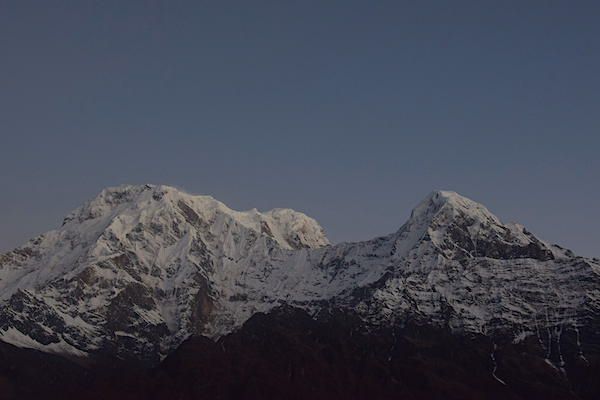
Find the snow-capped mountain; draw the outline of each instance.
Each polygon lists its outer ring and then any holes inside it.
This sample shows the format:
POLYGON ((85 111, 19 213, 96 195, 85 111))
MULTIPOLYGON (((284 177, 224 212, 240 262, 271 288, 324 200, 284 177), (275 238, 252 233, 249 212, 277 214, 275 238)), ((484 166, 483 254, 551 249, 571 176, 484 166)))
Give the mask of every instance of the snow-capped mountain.
POLYGON ((565 330, 595 329, 600 315, 600 263, 575 256, 569 251, 541 241, 519 225, 504 224, 482 206, 455 193, 434 191, 414 209, 410 218, 396 233, 364 242, 330 245, 317 221, 293 210, 277 209, 264 213, 234 211, 209 196, 193 196, 167 186, 144 185, 109 188, 69 215, 61 226, 0 257, 0 339, 18 346, 76 355, 109 354, 155 362, 169 353, 190 335, 222 336, 242 325, 252 315, 285 304, 305 309, 313 315, 335 309, 348 310, 359 314, 366 325, 395 325, 409 320, 446 327, 458 332, 510 336, 515 343, 535 334, 550 358, 560 362, 560 335, 565 330))

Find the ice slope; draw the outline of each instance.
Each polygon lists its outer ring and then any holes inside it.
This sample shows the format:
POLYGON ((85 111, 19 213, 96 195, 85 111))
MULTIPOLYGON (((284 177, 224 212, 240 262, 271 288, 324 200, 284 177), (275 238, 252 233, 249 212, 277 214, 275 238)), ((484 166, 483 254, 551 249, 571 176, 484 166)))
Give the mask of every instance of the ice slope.
POLYGON ((397 324, 409 319, 444 326, 460 332, 510 335, 515 341, 534 334, 551 349, 563 329, 578 329, 596 322, 600 313, 600 265, 539 240, 521 226, 502 223, 483 206, 452 192, 434 191, 414 209, 410 218, 396 233, 364 242, 330 245, 321 228, 312 218, 290 210, 236 212, 208 196, 192 196, 170 187, 145 185, 110 188, 68 216, 62 227, 37 238, 0 258, 0 333, 2 340, 22 346, 77 354, 104 353, 153 361, 167 354, 191 334, 220 336, 236 328, 255 313, 286 303, 317 313, 335 308, 357 311, 367 324, 397 324))

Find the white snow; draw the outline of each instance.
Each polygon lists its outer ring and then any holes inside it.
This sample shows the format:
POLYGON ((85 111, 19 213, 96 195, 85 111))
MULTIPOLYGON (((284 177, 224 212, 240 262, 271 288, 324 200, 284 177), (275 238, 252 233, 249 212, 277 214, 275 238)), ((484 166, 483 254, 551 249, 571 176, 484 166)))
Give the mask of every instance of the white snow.
POLYGON ((76 348, 61 340, 60 342, 55 343, 51 343, 47 345, 42 344, 32 339, 25 334, 14 328, 9 328, 7 331, 0 330, 0 336, 2 340, 18 347, 34 349, 49 353, 60 354, 69 354, 77 356, 85 356, 86 353, 76 348))
MULTIPOLYGON (((11 318, 28 319, 36 317, 14 314, 7 303, 22 289, 29 297, 77 332, 78 336, 64 336, 82 352, 92 351, 98 346, 111 304, 130 285, 137 285, 152 299, 149 306, 132 305, 132 324, 165 325, 170 333, 160 343, 166 349, 172 348, 193 333, 217 337, 237 328, 255 312, 268 310, 284 302, 316 313, 323 299, 359 312, 369 324, 391 324, 407 315, 436 324, 447 324, 454 330, 477 333, 491 333, 496 329, 513 329, 516 343, 535 332, 543 343, 539 330, 576 326, 578 311, 585 305, 595 310, 600 307, 599 266, 590 260, 576 261, 563 251, 538 240, 556 259, 545 261, 527 258, 499 259, 482 256, 482 244, 490 238, 516 246, 528 246, 534 239, 517 224, 504 224, 484 207, 451 191, 434 191, 414 209, 409 220, 395 233, 363 242, 330 245, 317 221, 287 208, 261 213, 256 210, 235 211, 209 196, 193 196, 168 186, 143 185, 109 188, 70 214, 63 225, 0 257, 0 312, 11 318), (202 326, 192 320, 199 292, 211 300, 210 317, 202 326), (449 227, 460 230, 470 246, 456 241, 449 227), (360 298, 354 293, 357 288, 369 289, 360 298)), ((19 345, 43 347, 32 339, 8 326, 1 339, 19 345)), ((123 336, 125 331, 119 330, 109 337, 123 336)), ((147 340, 137 335, 135 340, 147 340)))

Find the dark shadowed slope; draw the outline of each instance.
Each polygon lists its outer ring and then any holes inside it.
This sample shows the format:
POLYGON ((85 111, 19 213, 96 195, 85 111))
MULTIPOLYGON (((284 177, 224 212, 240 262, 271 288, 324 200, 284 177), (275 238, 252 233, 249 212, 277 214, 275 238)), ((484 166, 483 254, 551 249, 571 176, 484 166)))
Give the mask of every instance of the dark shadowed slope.
POLYGON ((8 399, 68 398, 87 399, 312 399, 593 399, 600 393, 597 378, 600 368, 598 353, 591 351, 586 361, 580 359, 574 338, 565 339, 564 352, 568 367, 564 372, 546 362, 544 350, 536 340, 526 340, 518 344, 508 343, 495 344, 483 335, 461 336, 446 330, 426 326, 410 325, 368 332, 361 330, 358 318, 347 313, 334 313, 316 320, 301 310, 284 307, 267 314, 255 314, 238 330, 214 342, 204 337, 191 337, 154 369, 145 370, 135 368, 115 370, 109 365, 86 369, 66 360, 32 350, 2 346, 1 395, 8 399))

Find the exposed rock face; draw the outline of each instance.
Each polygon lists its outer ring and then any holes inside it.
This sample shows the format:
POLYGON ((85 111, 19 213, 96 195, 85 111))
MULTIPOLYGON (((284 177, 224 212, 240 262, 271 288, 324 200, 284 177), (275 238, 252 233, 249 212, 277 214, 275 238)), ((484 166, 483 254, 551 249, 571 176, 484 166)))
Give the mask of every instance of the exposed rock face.
POLYGON ((328 399, 406 399, 417 400, 478 399, 519 400, 542 399, 597 399, 600 387, 597 377, 600 371, 598 354, 585 360, 578 356, 577 335, 566 332, 562 342, 566 368, 557 368, 546 360, 546 355, 536 338, 531 337, 518 343, 497 343, 485 335, 461 336, 443 328, 413 324, 365 327, 358 316, 349 311, 324 313, 315 318, 300 310, 284 306, 276 308, 267 314, 257 313, 235 331, 214 341, 202 336, 191 337, 156 367, 144 370, 111 363, 84 367, 52 355, 0 343, 0 397, 7 400, 50 399, 145 399, 328 399))
POLYGON ((168 394, 183 399, 191 399, 203 396, 210 398, 331 399, 546 399, 593 399, 599 388, 593 377, 600 370, 598 364, 590 368, 577 355, 577 347, 570 334, 565 341, 565 354, 569 354, 569 364, 573 367, 567 375, 544 360, 546 356, 534 338, 516 344, 509 342, 500 346, 484 335, 462 336, 453 334, 447 329, 415 325, 372 327, 369 331, 360 329, 360 319, 348 312, 334 313, 313 318, 301 311, 283 307, 266 314, 255 314, 238 330, 221 338, 215 343, 203 338, 191 338, 150 374, 160 382, 146 394, 150 398, 168 394))
POLYGON ((283 304, 298 307, 317 317, 332 310, 356 314, 364 326, 381 328, 417 323, 468 335, 484 335, 500 342, 535 340, 545 349, 547 361, 560 369, 565 357, 561 345, 566 333, 580 337, 580 351, 585 358, 585 338, 592 338, 600 330, 597 323, 600 312, 600 266, 597 261, 573 256, 571 252, 539 240, 519 225, 502 223, 484 207, 452 192, 435 191, 414 209, 410 219, 395 233, 365 242, 330 245, 321 228, 313 219, 291 210, 276 209, 266 213, 233 211, 210 197, 188 195, 170 187, 144 185, 109 189, 68 216, 61 228, 41 236, 0 258, 0 333, 2 340, 21 346, 77 355, 115 354, 120 358, 156 363, 192 334, 218 338, 232 331, 258 312, 267 312, 283 304))

